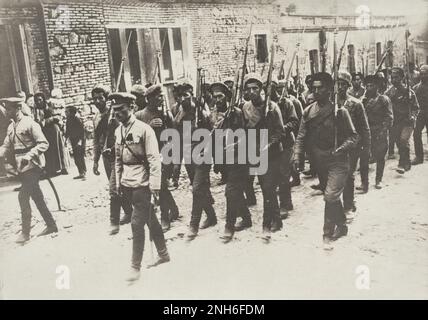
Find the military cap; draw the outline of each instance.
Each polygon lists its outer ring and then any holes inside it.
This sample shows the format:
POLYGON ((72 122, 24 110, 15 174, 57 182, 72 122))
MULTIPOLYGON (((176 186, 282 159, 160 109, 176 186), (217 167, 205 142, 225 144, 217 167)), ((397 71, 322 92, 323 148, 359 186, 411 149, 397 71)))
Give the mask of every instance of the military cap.
POLYGON ((233 84, 234 84, 234 79, 230 77, 228 78, 226 78, 223 83, 227 85, 228 83, 233 84))
POLYGON ((377 75, 369 75, 365 77, 364 82, 366 84, 373 83, 371 84, 379 85, 383 78, 377 75))
POLYGON ((189 90, 193 90, 193 85, 186 79, 182 79, 177 85, 177 91, 180 92, 184 92, 189 90))
POLYGON ((404 70, 402 68, 398 67, 395 67, 391 68, 391 75, 394 72, 398 73, 401 77, 404 77, 404 70))
POLYGON ((117 92, 113 93, 108 96, 108 100, 112 101, 111 102, 111 104, 114 108, 115 105, 120 106, 124 104, 128 104, 133 103, 136 99, 137 98, 133 95, 129 93, 125 92, 117 92))
POLYGON ((216 90, 220 91, 226 95, 224 96, 231 97, 232 93, 229 89, 229 88, 225 83, 219 82, 213 82, 215 83, 211 84, 209 89, 211 92, 212 93, 216 90))
MULTIPOLYGON (((277 86, 279 82, 279 81, 276 75, 272 75, 271 82, 275 87, 275 85, 277 86)), ((267 74, 264 78, 263 76, 263 84, 267 84, 268 77, 267 74)))
POLYGON ((162 85, 158 84, 157 84, 150 86, 147 90, 145 95, 148 97, 154 96, 160 94, 162 94, 162 85))
POLYGON ((139 84, 134 84, 131 88, 130 93, 136 96, 138 95, 143 96, 145 95, 147 90, 143 85, 139 84))
POLYGON ((245 86, 250 83, 257 83, 261 88, 263 84, 263 82, 260 75, 256 73, 249 73, 244 76, 244 86, 245 86))
POLYGON ((108 97, 110 95, 111 91, 109 87, 102 84, 98 84, 94 86, 91 92, 91 94, 93 94, 99 92, 103 93, 104 95, 104 96, 108 97))
POLYGON ((7 98, 1 98, 0 101, 2 103, 6 106, 4 107, 17 107, 21 106, 21 104, 25 102, 24 99, 25 98, 17 97, 9 97, 7 98))
POLYGON ((422 65, 420 68, 420 75, 428 75, 428 65, 422 65))
POLYGON ((354 79, 358 76, 359 76, 361 80, 362 79, 364 78, 362 73, 360 72, 353 72, 351 75, 352 80, 356 80, 354 79))
POLYGON ((346 82, 347 82, 348 86, 351 86, 352 84, 351 79, 352 79, 350 74, 347 72, 339 72, 338 75, 338 80, 342 80, 346 82))
POLYGON ((312 77, 312 83, 316 81, 321 81, 323 84, 324 85, 330 88, 333 87, 334 82, 333 81, 332 77, 329 73, 325 72, 317 72, 319 73, 315 73, 312 77))

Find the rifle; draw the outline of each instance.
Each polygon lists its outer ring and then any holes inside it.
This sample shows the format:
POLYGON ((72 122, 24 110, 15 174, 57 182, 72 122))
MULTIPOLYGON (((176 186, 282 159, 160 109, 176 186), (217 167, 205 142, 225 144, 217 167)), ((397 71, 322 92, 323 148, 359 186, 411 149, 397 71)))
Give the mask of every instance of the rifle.
MULTIPOLYGON (((387 48, 386 49, 382 56, 381 60, 378 66, 377 66, 375 74, 379 72, 382 68, 382 66, 387 57, 388 53, 393 50, 394 43, 395 43, 398 37, 399 33, 398 32, 395 38, 389 47, 387 48)), ((397 28, 399 24, 399 21, 397 21, 397 24, 395 28, 397 28)))
POLYGON ((199 66, 199 60, 198 62, 197 69, 196 90, 196 103, 195 124, 197 128, 201 128, 203 121, 203 117, 202 110, 204 102, 203 99, 203 92, 202 92, 204 85, 205 80, 204 79, 203 69, 199 66))
POLYGON ((284 79, 285 76, 284 71, 285 60, 284 58, 281 62, 281 64, 278 74, 278 80, 280 80, 284 79))
POLYGON ((249 43, 251 36, 252 32, 253 22, 251 22, 250 28, 248 36, 246 40, 245 50, 244 51, 243 64, 239 88, 240 88, 238 104, 242 103, 243 91, 244 77, 247 70, 247 60, 249 43))
POLYGON ((349 26, 348 24, 348 28, 345 34, 344 40, 342 45, 340 49, 337 63, 337 72, 340 68, 341 62, 344 48, 346 44, 347 37, 349 32, 349 26))
POLYGON ((271 48, 271 54, 269 66, 268 71, 267 84, 266 88, 265 101, 265 116, 267 116, 270 104, 271 98, 272 84, 272 80, 273 66, 274 62, 275 48, 274 43, 272 43, 271 48))
POLYGON ((155 84, 155 82, 157 76, 160 82, 161 77, 160 70, 160 57, 162 56, 162 52, 164 47, 166 36, 164 36, 164 38, 162 41, 161 47, 159 51, 156 47, 156 43, 155 42, 155 47, 157 54, 156 60, 156 64, 152 79, 152 83, 155 84))
POLYGON ((407 89, 409 100, 410 98, 410 76, 409 57, 409 49, 408 40, 410 35, 410 31, 407 29, 405 33, 405 61, 406 65, 405 70, 406 77, 405 78, 407 89))
POLYGON ((293 54, 293 55, 287 74, 285 78, 285 82, 286 82, 281 94, 280 98, 280 102, 283 98, 288 96, 288 80, 290 76, 293 64, 297 56, 297 52, 300 45, 300 43, 296 43, 296 48, 293 54))
POLYGON ((116 83, 115 92, 117 92, 119 90, 120 82, 122 76, 123 68, 124 63, 128 54, 128 50, 130 42, 132 35, 133 31, 132 28, 128 37, 127 44, 126 46, 124 55, 122 56, 121 63, 119 68, 118 77, 116 81, 116 83))
POLYGON ((337 124, 336 124, 338 109, 338 78, 337 57, 337 42, 336 40, 338 32, 337 29, 334 32, 334 39, 333 48, 334 52, 333 59, 334 84, 334 152, 337 148, 337 124))

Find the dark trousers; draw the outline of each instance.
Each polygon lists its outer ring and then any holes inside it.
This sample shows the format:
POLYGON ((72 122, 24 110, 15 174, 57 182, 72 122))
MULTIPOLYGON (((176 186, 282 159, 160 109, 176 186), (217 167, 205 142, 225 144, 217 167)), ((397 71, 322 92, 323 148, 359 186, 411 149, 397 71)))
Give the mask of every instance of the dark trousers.
POLYGON ((115 162, 111 160, 107 157, 103 156, 103 161, 106 173, 109 180, 110 207, 110 221, 112 225, 119 225, 120 219, 120 210, 122 206, 125 214, 128 215, 132 214, 132 206, 130 201, 125 197, 119 195, 116 189, 116 181, 115 166, 115 162))
POLYGON ((73 157, 77 168, 80 175, 86 174, 87 168, 86 170, 85 155, 85 145, 79 146, 76 144, 72 144, 73 157))
POLYGON ((280 172, 279 193, 279 197, 281 206, 289 204, 292 204, 291 193, 290 181, 291 175, 291 162, 293 155, 293 150, 289 148, 285 148, 281 154, 280 165, 280 172))
POLYGON ((349 154, 349 173, 347 178, 345 187, 343 193, 343 204, 345 209, 350 209, 354 206, 355 177, 355 173, 358 162, 360 159, 360 173, 361 177, 362 185, 368 187, 368 182, 369 160, 369 153, 364 151, 359 147, 353 150, 349 154))
POLYGON ((245 185, 244 191, 247 204, 248 203, 256 203, 256 198, 254 188, 254 184, 255 176, 253 175, 249 175, 245 185))
POLYGON ((422 113, 420 113, 417 118, 416 123, 416 124, 413 135, 414 142, 415 154, 416 158, 417 158, 423 161, 424 157, 423 143, 422 140, 422 132, 425 127, 427 131, 427 136, 428 134, 428 116, 422 113))
POLYGON ((260 175, 259 179, 261 186, 263 197, 263 206, 264 210, 263 217, 263 228, 270 228, 272 223, 274 221, 282 225, 282 221, 280 217, 280 211, 278 202, 277 189, 279 184, 280 176, 280 166, 281 158, 282 157, 278 156, 273 158, 269 158, 268 167, 267 171, 264 175, 260 175))
POLYGON ((336 226, 343 225, 346 223, 346 218, 341 200, 341 196, 344 190, 348 176, 349 168, 348 155, 332 156, 329 151, 325 151, 315 150, 314 155, 314 161, 316 162, 317 172, 320 178, 325 184, 324 199, 325 203, 324 218, 324 225, 323 230, 325 236, 331 236, 333 233, 336 226))
POLYGON ((245 165, 234 164, 232 165, 225 165, 224 167, 227 178, 226 186, 225 190, 226 200, 226 229, 233 231, 237 216, 241 216, 243 219, 250 220, 250 214, 244 195, 244 190, 247 184, 249 176, 249 168, 245 165))
POLYGON ((376 183, 380 182, 382 181, 385 165, 385 157, 387 153, 388 149, 388 139, 387 130, 376 130, 373 128, 371 128, 372 135, 371 146, 371 154, 373 158, 376 162, 376 183))
POLYGON ((192 187, 192 206, 190 226, 194 228, 198 229, 202 214, 202 211, 205 211, 208 219, 216 219, 216 215, 213 206, 213 198, 211 194, 210 187, 210 173, 211 165, 207 164, 203 164, 199 165, 193 165, 192 172, 193 170, 192 187))
POLYGON ((160 207, 161 215, 161 220, 169 221, 169 212, 174 209, 178 209, 176 203, 168 187, 168 179, 170 176, 170 172, 172 169, 172 165, 166 165, 162 164, 161 185, 159 196, 160 207))
MULTIPOLYGON (((173 168, 172 177, 173 181, 178 182, 180 176, 182 164, 184 156, 184 153, 182 148, 180 151, 180 163, 178 164, 174 164, 173 168)), ((185 164, 185 167, 191 184, 193 183, 194 169, 194 165, 192 164, 185 164)))
POLYGON ((20 178, 22 185, 18 195, 19 202, 21 210, 22 222, 22 233, 27 235, 30 233, 31 225, 31 215, 30 196, 36 205, 36 206, 45 222, 48 227, 55 227, 56 224, 51 213, 47 207, 45 202, 44 197, 39 185, 39 181, 43 172, 38 168, 34 168, 20 174, 20 178))
POLYGON ((131 188, 123 187, 123 192, 124 196, 133 206, 131 225, 133 238, 132 255, 131 264, 133 268, 140 269, 143 256, 145 241, 145 231, 144 226, 147 224, 149 231, 149 236, 151 240, 153 240, 159 255, 164 255, 167 251, 165 239, 160 225, 156 215, 155 210, 151 202, 151 193, 149 187, 131 188))
MULTIPOLYGON (((390 137, 397 143, 399 152, 399 166, 410 169, 411 165, 410 158, 410 138, 413 132, 413 126, 406 121, 401 122, 397 123, 392 127, 392 136, 390 133, 390 137)), ((390 144, 391 146, 391 141, 390 144)))
POLYGON ((5 176, 6 176, 5 158, 4 157, 0 157, 0 177, 5 176))

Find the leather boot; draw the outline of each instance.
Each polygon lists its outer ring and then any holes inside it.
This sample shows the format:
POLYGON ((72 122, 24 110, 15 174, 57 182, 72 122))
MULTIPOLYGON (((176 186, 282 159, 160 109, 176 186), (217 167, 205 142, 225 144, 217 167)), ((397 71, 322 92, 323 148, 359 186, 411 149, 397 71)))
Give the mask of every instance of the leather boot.
POLYGON ((362 192, 359 193, 364 194, 368 193, 369 187, 369 186, 364 184, 364 185, 362 184, 361 186, 357 186, 356 189, 357 190, 362 192))
POLYGON ((236 223, 234 228, 236 232, 242 231, 248 228, 252 227, 252 222, 251 218, 242 218, 242 220, 236 223))
POLYGON ((161 219, 161 224, 162 230, 163 232, 167 232, 170 228, 170 221, 167 219, 161 219))
POLYGON ((339 239, 339 238, 347 235, 348 231, 348 227, 345 225, 338 225, 335 230, 332 236, 332 239, 335 240, 339 239))
POLYGON ((121 218, 120 223, 120 225, 124 225, 130 223, 131 221, 131 214, 126 214, 121 218))
POLYGON ((377 189, 382 189, 383 187, 383 185, 381 181, 377 181, 379 182, 376 182, 375 187, 377 189))
POLYGON ((224 234, 219 238, 221 239, 223 243, 227 243, 231 241, 233 238, 234 232, 231 228, 227 227, 226 227, 224 231, 224 234))
POLYGON ((22 231, 18 237, 15 242, 19 244, 22 244, 30 240, 30 235, 28 233, 24 233, 22 231))
POLYGON ((58 231, 58 229, 56 225, 51 225, 53 226, 47 226, 42 232, 37 235, 39 237, 48 235, 52 233, 57 233, 58 231))
POLYGON ((155 267, 161 264, 166 263, 170 261, 170 257, 166 248, 165 249, 159 252, 158 255, 157 259, 152 263, 147 266, 147 268, 150 268, 155 267))
POLYGON ((410 163, 413 165, 418 165, 423 163, 424 159, 422 158, 417 157, 410 163))
POLYGON ((276 232, 282 229, 283 226, 282 221, 282 220, 275 219, 275 221, 274 219, 271 225, 270 231, 272 232, 276 232))
POLYGON ((187 240, 187 241, 191 241, 195 239, 198 234, 198 228, 193 226, 190 226, 188 232, 186 236, 187 240))
POLYGON ((111 224, 110 226, 109 235, 115 235, 115 234, 119 233, 120 228, 119 225, 111 224))
POLYGON ((126 276, 126 281, 131 282, 137 281, 140 277, 140 269, 139 269, 132 267, 131 268, 127 277, 126 276))

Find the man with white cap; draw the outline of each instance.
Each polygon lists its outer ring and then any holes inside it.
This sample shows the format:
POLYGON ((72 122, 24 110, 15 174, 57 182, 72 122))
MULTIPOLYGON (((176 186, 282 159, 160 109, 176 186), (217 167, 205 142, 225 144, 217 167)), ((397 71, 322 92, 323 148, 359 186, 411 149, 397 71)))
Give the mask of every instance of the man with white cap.
POLYGON ((45 159, 43 154, 48 149, 49 144, 40 127, 31 117, 24 116, 21 110, 23 99, 13 97, 0 100, 4 103, 7 117, 12 120, 8 128, 6 137, 2 146, 0 146, 0 157, 4 156, 6 152, 12 152, 16 159, 17 168, 22 185, 18 197, 20 205, 22 218, 22 226, 21 233, 16 241, 18 243, 24 243, 30 239, 31 219, 31 214, 30 197, 32 198, 45 222, 47 227, 37 236, 44 236, 58 231, 55 221, 45 202, 42 192, 39 185, 39 181, 42 175, 42 169, 45 164, 45 159))

